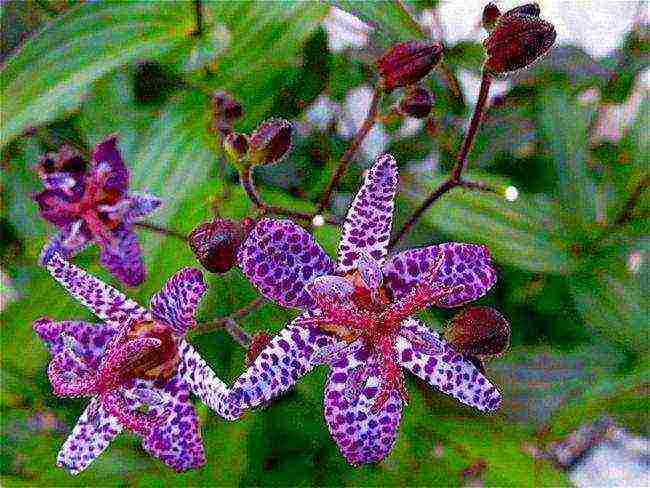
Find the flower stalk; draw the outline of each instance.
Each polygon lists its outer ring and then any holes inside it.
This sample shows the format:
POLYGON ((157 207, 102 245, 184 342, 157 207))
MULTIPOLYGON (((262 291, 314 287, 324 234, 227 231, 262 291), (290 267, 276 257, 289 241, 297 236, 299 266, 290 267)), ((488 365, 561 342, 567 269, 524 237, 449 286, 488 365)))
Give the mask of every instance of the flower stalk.
POLYGON ((365 120, 347 149, 341 158, 335 171, 318 205, 317 212, 319 215, 325 209, 329 207, 332 195, 335 190, 338 186, 350 163, 363 141, 374 125, 377 117, 379 104, 383 91, 378 85, 374 90, 369 110, 365 120))
POLYGON ((403 226, 392 239, 389 245, 391 249, 397 244, 404 235, 408 233, 426 211, 441 197, 456 187, 492 192, 497 191, 484 183, 466 181, 462 179, 462 175, 467 166, 467 158, 478 130, 487 101, 492 79, 491 75, 484 71, 479 92, 479 97, 472 116, 468 130, 464 138, 460 151, 458 155, 456 164, 447 180, 440 184, 415 211, 403 226))

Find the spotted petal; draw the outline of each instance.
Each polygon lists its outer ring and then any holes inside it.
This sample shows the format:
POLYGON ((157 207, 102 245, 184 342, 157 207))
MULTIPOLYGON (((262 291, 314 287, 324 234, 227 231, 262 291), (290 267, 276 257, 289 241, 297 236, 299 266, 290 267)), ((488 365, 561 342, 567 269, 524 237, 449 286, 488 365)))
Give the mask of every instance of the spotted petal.
POLYGON ((110 136, 95 147, 92 158, 94 166, 108 165, 110 175, 105 185, 105 189, 120 194, 124 193, 128 187, 128 172, 117 146, 117 136, 110 136))
POLYGON ((200 301, 209 286, 204 282, 202 272, 195 268, 184 268, 173 275, 159 292, 152 297, 150 307, 152 315, 171 326, 176 334, 183 335, 191 328, 195 327, 196 321, 194 317, 200 301))
POLYGON ((309 309, 314 306, 313 300, 303 287, 315 277, 332 273, 333 263, 324 251, 309 233, 289 220, 264 219, 258 223, 240 249, 238 255, 238 264, 246 276, 260 291, 266 297, 286 307, 309 309))
POLYGON ((56 322, 44 316, 33 323, 33 327, 39 336, 48 346, 53 356, 62 353, 65 347, 71 347, 74 353, 81 357, 92 369, 97 367, 104 353, 107 343, 117 333, 118 327, 102 323, 95 324, 82 321, 64 321, 56 322))
POLYGON ((435 278, 435 284, 452 288, 463 284, 463 289, 438 301, 437 305, 444 307, 456 307, 473 301, 485 295, 496 282, 496 272, 492 265, 489 249, 481 245, 458 243, 446 243, 418 249, 407 250, 391 257, 384 266, 384 282, 396 301, 410 292, 413 287, 423 279, 429 277, 429 273, 435 266, 438 259, 444 259, 435 278))
POLYGON ((205 453, 201 436, 199 421, 195 409, 189 401, 189 389, 183 380, 177 376, 168 381, 162 389, 169 400, 169 404, 159 407, 155 407, 151 410, 161 414, 163 409, 171 411, 170 415, 162 425, 155 427, 143 441, 143 447, 148 453, 162 461, 176 471, 180 472, 201 467, 206 463, 205 453))
POLYGON ((146 193, 138 194, 140 193, 131 193, 128 198, 129 206, 124 215, 124 221, 130 223, 140 219, 154 212, 162 203, 161 199, 153 195, 146 193))
POLYGON ((241 408, 253 408, 282 394, 294 386, 299 379, 310 371, 318 364, 327 360, 322 353, 335 346, 338 341, 318 330, 305 327, 301 325, 305 315, 296 319, 269 342, 252 364, 236 381, 232 389, 232 396, 234 401, 240 404, 241 408))
POLYGON ((353 354, 343 356, 331 366, 331 372, 325 390, 325 418, 331 434, 348 463, 356 465, 379 462, 389 454, 395 442, 402 412, 402 402, 397 391, 392 391, 382 409, 373 413, 373 407, 381 385, 378 364, 367 349, 363 349, 353 354))
POLYGON ((465 404, 483 411, 493 411, 499 408, 501 401, 501 395, 483 374, 469 361, 460 355, 435 332, 414 319, 409 319, 403 323, 403 329, 407 330, 408 334, 400 334, 396 343, 396 347, 402 366, 441 391, 455 398, 465 404), (435 348, 426 348, 421 344, 438 344, 435 348))
POLYGON ((41 217, 61 229, 68 229, 78 217, 74 214, 57 208, 56 203, 59 200, 68 200, 68 198, 59 191, 46 189, 32 196, 34 201, 38 204, 41 217))
POLYGON ((59 252, 54 251, 43 257, 44 263, 51 274, 69 293, 92 311, 96 316, 114 326, 118 326, 128 321, 141 321, 148 317, 149 313, 135 302, 114 288, 76 266, 71 264, 64 259, 59 252))
POLYGON ((387 154, 378 158, 368 173, 348 212, 343 228, 343 233, 339 247, 339 256, 337 266, 337 271, 343 273, 356 268, 356 262, 362 252, 364 252, 382 264, 385 258, 391 230, 394 204, 394 198, 398 183, 397 166, 392 156, 387 154))
POLYGON ((125 228, 121 228, 113 233, 117 245, 112 246, 104 243, 102 244, 101 259, 101 264, 112 274, 122 282, 128 286, 138 286, 144 281, 146 272, 138 237, 132 230, 125 228))
POLYGON ((178 373, 180 378, 187 384, 191 391, 201 399, 208 407, 227 420, 235 420, 241 415, 241 411, 238 406, 230 402, 229 394, 230 392, 225 384, 218 378, 210 367, 202 358, 198 352, 184 340, 181 340, 179 346, 179 353, 181 356, 181 361, 178 367, 178 373))
POLYGON ((82 471, 107 448, 111 441, 121 432, 122 428, 117 420, 108 414, 97 399, 93 398, 79 419, 72 432, 63 445, 57 457, 57 466, 66 468, 71 474, 76 475, 82 471))

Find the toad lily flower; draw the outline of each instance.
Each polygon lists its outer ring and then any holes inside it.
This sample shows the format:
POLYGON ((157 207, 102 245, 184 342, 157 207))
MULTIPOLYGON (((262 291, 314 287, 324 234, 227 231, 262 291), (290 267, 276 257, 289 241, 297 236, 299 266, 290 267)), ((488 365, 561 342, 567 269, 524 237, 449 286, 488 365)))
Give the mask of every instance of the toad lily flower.
POLYGON ((83 470, 108 447, 109 443, 125 428, 140 436, 146 451, 178 472, 205 465, 205 456, 196 412, 189 400, 190 391, 197 395, 209 406, 228 418, 236 418, 240 413, 231 411, 224 400, 226 388, 199 355, 184 339, 188 329, 195 326, 194 314, 200 299, 207 289, 199 270, 187 267, 175 274, 151 300, 149 312, 115 289, 67 262, 57 251, 45 253, 46 266, 55 279, 104 322, 96 324, 77 321, 55 322, 46 317, 34 322, 34 328, 54 356, 47 371, 55 394, 64 397, 91 397, 90 403, 58 454, 57 464, 75 474, 83 470))
POLYGON ((138 239, 132 228, 132 223, 155 210, 162 202, 157 198, 147 194, 140 195, 128 193, 128 173, 117 147, 117 138, 113 135, 95 147, 90 165, 70 149, 63 147, 57 156, 50 155, 42 157, 37 170, 46 189, 34 196, 42 217, 60 229, 60 234, 54 238, 53 246, 60 248, 66 257, 72 257, 93 242, 101 246, 101 263, 113 275, 128 286, 137 286, 145 279, 145 270, 138 239))
POLYGON ((241 269, 262 294, 283 306, 300 309, 305 312, 272 339, 232 388, 231 401, 243 409, 255 407, 286 391, 318 364, 328 364, 331 370, 324 397, 326 422, 332 435, 348 462, 353 465, 378 462, 388 455, 395 441, 403 407, 407 401, 403 368, 459 401, 483 411, 493 411, 500 406, 500 394, 471 362, 460 354, 439 335, 412 315, 428 306, 455 307, 474 301, 485 294, 497 280, 488 249, 480 245, 449 243, 405 251, 387 258, 387 247, 392 223, 393 203, 398 180, 395 161, 389 154, 379 158, 369 172, 347 215, 339 248, 338 263, 334 263, 307 232, 289 221, 265 219, 258 223, 240 249, 238 258, 241 269))

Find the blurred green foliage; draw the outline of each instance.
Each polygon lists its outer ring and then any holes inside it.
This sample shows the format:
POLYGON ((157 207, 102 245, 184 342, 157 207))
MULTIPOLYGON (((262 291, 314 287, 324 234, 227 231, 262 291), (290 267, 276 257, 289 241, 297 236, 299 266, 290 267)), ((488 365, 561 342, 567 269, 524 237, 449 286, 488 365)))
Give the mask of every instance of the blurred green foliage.
MULTIPOLYGON (((216 202, 222 215, 243 218, 251 207, 230 170, 220 171, 218 144, 209 132, 211 90, 228 89, 245 105, 246 116, 236 129, 249 132, 268 116, 304 119, 304 112, 322 92, 340 103, 351 89, 374 82, 372 59, 391 42, 420 37, 421 33, 396 2, 331 1, 374 26, 369 49, 330 52, 322 23, 330 6, 315 2, 204 2, 205 33, 196 37, 192 2, 78 2, 46 0, 2 3, 2 204, 1 229, 2 283, 0 472, 5 486, 362 485, 460 485, 477 476, 488 486, 559 486, 567 484, 566 476, 531 451, 606 413, 633 431, 648 434, 648 192, 641 192, 634 210, 624 214, 633 192, 648 173, 648 94, 622 138, 602 143, 592 136, 600 105, 581 101, 586 89, 599 88, 602 103, 622 103, 630 97, 637 74, 648 67, 648 26, 636 26, 616 53, 597 61, 577 47, 561 46, 532 69, 515 75, 506 94, 494 99, 470 158, 470 177, 491 184, 499 193, 485 194, 456 189, 434 205, 403 245, 408 247, 455 239, 489 245, 501 274, 496 291, 483 299, 511 317, 514 351, 487 367, 504 392, 505 404, 500 414, 484 417, 409 379, 412 396, 395 450, 383 464, 355 469, 347 466, 328 434, 322 415, 323 368, 305 379, 293 393, 229 425, 199 406, 209 463, 203 470, 177 475, 146 455, 133 436, 123 435, 84 473, 75 479, 54 466, 55 455, 85 402, 54 398, 46 376, 48 354, 31 329, 31 321, 45 314, 57 319, 93 319, 35 264, 51 229, 40 219, 29 196, 40 188, 32 168, 39 155, 67 141, 87 149, 111 133, 119 134, 120 146, 132 174, 132 187, 164 197, 165 205, 151 221, 185 233, 209 218, 216 202), (519 199, 506 202, 503 191, 512 184, 519 189, 519 199)), ((401 166, 402 182, 396 226, 400 224, 453 165, 470 108, 450 94, 444 78, 435 72, 426 83, 437 96, 432 117, 435 130, 393 139, 389 148, 401 166), (439 174, 425 174, 407 163, 420 161, 433 152, 439 155, 439 174)), ((331 127, 298 138, 292 157, 280 167, 258 171, 265 200, 297 210, 311 211, 346 144, 331 127)), ((197 265, 188 248, 175 239, 141 231, 150 278, 130 295, 144 304, 179 267, 197 265)), ((257 296, 239 272, 232 271, 223 276, 209 276, 210 290, 200 309, 200 320, 227 315, 257 296)), ((244 351, 219 330, 192 340, 219 375, 231 382, 243 369, 244 351)), ((477 73, 482 63, 482 46, 471 41, 448 46, 447 63, 454 73, 461 69, 477 73)), ((269 303, 241 321, 245 329, 277 331, 293 316, 269 303)), ((363 162, 352 166, 337 195, 345 202, 358 187, 363 162)), ((75 262, 111 283, 112 279, 98 264, 98 251, 90 249, 75 262)), ((315 230, 318 239, 333 255, 340 232, 328 226, 315 230)), ((435 311, 424 314, 433 327, 442 327, 450 314, 435 311)), ((415 11, 436 7, 437 1, 400 2, 415 11)))

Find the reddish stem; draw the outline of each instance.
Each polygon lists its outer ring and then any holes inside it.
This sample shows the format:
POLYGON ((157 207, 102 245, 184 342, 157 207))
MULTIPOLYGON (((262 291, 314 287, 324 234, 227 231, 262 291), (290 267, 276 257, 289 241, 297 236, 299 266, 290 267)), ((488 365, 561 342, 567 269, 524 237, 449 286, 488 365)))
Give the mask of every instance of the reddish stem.
POLYGON ((473 114, 471 119, 469 128, 466 134, 458 156, 456 164, 449 178, 439 185, 415 211, 409 219, 391 240, 389 244, 389 249, 393 247, 419 220, 432 204, 452 189, 459 186, 471 189, 476 189, 495 192, 495 190, 485 184, 476 182, 470 182, 462 180, 462 174, 467 165, 467 159, 477 132, 481 122, 483 111, 487 101, 492 79, 490 75, 484 72, 482 78, 478 100, 473 114))
POLYGON ((353 157, 374 124, 376 120, 378 109, 380 99, 381 99, 382 90, 379 86, 375 88, 367 116, 362 125, 349 146, 339 161, 338 166, 323 195, 316 210, 319 215, 325 208, 329 207, 332 194, 338 186, 342 177, 345 173, 353 157))

